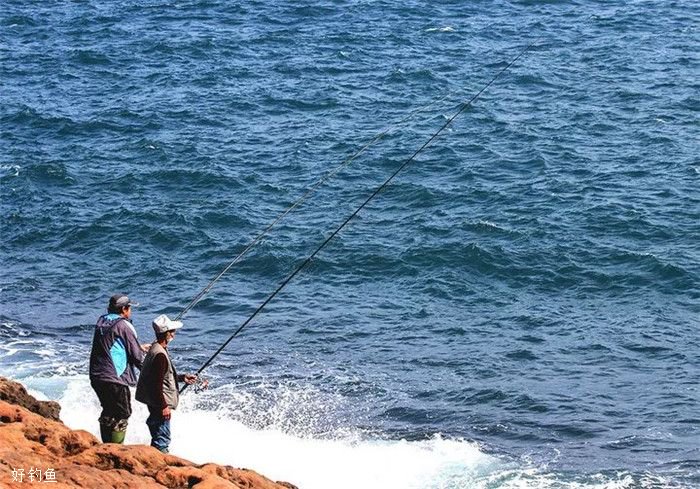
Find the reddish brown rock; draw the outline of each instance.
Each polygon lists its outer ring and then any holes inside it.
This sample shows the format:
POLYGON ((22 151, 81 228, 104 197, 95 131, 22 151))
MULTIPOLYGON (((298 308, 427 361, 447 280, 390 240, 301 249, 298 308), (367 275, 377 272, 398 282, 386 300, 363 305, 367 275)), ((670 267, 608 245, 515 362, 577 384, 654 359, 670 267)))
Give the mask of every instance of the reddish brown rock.
POLYGON ((0 376, 0 400, 13 404, 21 406, 30 411, 38 414, 46 418, 54 420, 59 420, 60 406, 57 402, 51 401, 39 401, 32 396, 27 392, 25 387, 21 384, 0 376))
POLYGON ((39 487, 50 487, 54 489, 82 488, 91 489, 161 489, 165 488, 224 489, 297 489, 292 484, 272 481, 250 470, 212 464, 198 465, 181 458, 163 454, 150 446, 102 444, 90 433, 80 430, 72 431, 57 419, 58 409, 47 409, 42 411, 41 402, 30 396, 20 384, 0 377, 0 392, 15 393, 7 399, 18 399, 22 405, 0 400, 0 488, 21 489, 40 484, 36 478, 30 483, 29 472, 32 468, 40 469, 44 479, 46 469, 52 469, 57 483, 47 485, 43 481, 39 487), (55 418, 40 416, 37 412, 45 412, 55 418), (18 470, 23 469, 22 482, 18 470), (24 406, 35 407, 35 411, 24 406))

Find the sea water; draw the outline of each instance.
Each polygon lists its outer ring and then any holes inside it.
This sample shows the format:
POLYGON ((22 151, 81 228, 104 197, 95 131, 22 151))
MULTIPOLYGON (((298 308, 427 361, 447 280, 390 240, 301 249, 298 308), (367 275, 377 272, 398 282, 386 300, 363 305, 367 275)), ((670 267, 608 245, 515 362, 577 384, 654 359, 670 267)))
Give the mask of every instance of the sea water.
MULTIPOLYGON (((699 6, 693 1, 570 2, 558 1, 460 2, 319 1, 310 3, 209 1, 28 2, 8 0, 0 5, 0 372, 21 381, 38 397, 59 400, 66 425, 98 433, 99 404, 88 383, 87 364, 94 323, 112 293, 125 292, 142 304, 132 317, 141 341, 151 341, 150 321, 161 312, 175 317, 245 246, 321 177, 349 162, 271 230, 189 313, 170 350, 179 372, 196 371, 245 319, 386 179, 519 53, 528 50, 422 152, 325 247, 204 371, 212 387, 200 394, 189 388, 173 418, 172 452, 200 463, 211 461, 255 470, 306 489, 380 488, 385 489, 700 487, 699 348, 700 279, 699 6), (357 158, 349 159, 379 135, 357 158)), ((149 443, 144 407, 135 401, 126 443, 149 443)))

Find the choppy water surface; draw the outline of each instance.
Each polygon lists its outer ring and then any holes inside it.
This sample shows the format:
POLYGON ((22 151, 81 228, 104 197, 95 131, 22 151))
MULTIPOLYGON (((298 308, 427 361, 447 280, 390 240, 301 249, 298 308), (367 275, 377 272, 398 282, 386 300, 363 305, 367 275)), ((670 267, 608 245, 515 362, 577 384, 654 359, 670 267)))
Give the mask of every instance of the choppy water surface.
MULTIPOLYGON (((380 488, 637 487, 700 487, 699 367, 700 257, 698 6, 695 2, 443 2, 329 1, 313 3, 200 1, 118 1, 112 2, 3 2, 0 6, 0 374, 21 379, 37 392, 62 401, 67 424, 95 431, 98 406, 86 379, 92 325, 112 293, 123 290, 142 303, 134 319, 141 338, 150 338, 149 321, 159 313, 177 314, 239 251, 312 184, 387 128, 391 130, 283 221, 190 312, 172 350, 180 371, 197 369, 291 271, 390 174, 531 41, 534 45, 400 175, 261 314, 206 371, 214 387, 205 394, 189 393, 175 418, 173 452, 187 457, 249 467, 308 489, 356 487, 380 488)), ((142 409, 133 416, 130 442, 148 442, 142 409)))

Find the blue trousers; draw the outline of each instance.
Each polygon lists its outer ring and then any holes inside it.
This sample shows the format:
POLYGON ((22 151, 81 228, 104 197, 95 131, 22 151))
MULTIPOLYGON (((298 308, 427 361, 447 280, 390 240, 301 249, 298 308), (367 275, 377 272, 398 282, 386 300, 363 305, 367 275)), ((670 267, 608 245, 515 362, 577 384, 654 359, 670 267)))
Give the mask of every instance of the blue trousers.
POLYGON ((168 448, 171 440, 170 421, 163 418, 159 411, 149 409, 150 414, 146 421, 152 438, 151 445, 163 453, 167 453, 169 452, 168 448))

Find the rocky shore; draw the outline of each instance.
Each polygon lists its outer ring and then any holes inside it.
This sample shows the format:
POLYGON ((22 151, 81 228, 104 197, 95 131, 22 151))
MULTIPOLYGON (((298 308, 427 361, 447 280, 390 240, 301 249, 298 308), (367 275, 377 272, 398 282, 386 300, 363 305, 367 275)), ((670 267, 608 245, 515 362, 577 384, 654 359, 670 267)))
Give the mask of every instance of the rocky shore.
POLYGON ((150 446, 103 444, 87 431, 69 429, 60 421, 60 404, 50 401, 37 401, 18 383, 0 376, 0 488, 17 489, 32 487, 108 489, 160 489, 167 488, 224 489, 298 489, 288 482, 274 482, 253 471, 214 464, 199 465, 175 456, 163 454, 150 446))

